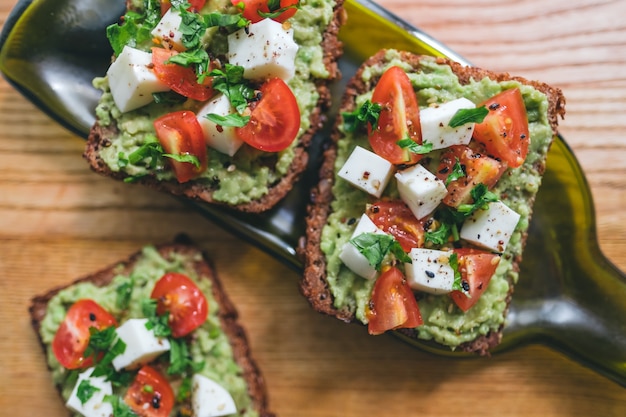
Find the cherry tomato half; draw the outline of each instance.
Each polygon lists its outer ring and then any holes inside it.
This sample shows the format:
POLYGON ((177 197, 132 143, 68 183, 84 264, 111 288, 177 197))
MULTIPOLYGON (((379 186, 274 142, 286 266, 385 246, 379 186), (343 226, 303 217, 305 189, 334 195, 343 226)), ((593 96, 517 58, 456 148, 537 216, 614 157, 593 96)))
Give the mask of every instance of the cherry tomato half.
POLYGON ((524 161, 527 155, 530 141, 528 121, 525 107, 521 93, 517 87, 502 92, 482 103, 490 111, 483 121, 475 125, 473 137, 476 141, 484 145, 489 154, 503 161, 510 167, 519 167, 524 161))
POLYGON ((450 148, 442 154, 436 175, 440 179, 445 182, 453 171, 457 161, 464 169, 464 175, 454 180, 449 181, 447 185, 448 194, 443 198, 443 203, 452 207, 458 207, 459 205, 469 203, 471 199, 471 190, 477 185, 481 183, 486 185, 490 189, 495 185, 506 169, 506 165, 488 156, 475 153, 470 147, 463 145, 457 145, 450 148))
POLYGON ((157 313, 160 315, 169 313, 169 323, 174 337, 181 337, 187 335, 205 322, 208 314, 208 303, 203 293, 192 280, 185 275, 178 273, 167 273, 157 281, 151 295, 152 298, 157 300, 157 313))
MULTIPOLYGON (((269 4, 269 0, 231 0, 231 3, 236 6, 243 5, 242 16, 254 23, 256 23, 265 18, 262 13, 270 13, 269 4)), ((299 4, 299 0, 280 0, 280 5, 278 10, 272 10, 273 13, 281 10, 285 10, 275 16, 271 16, 271 19, 279 22, 283 22, 293 16, 297 10, 296 6, 299 4)))
POLYGON ((174 91, 186 97, 199 101, 206 101, 215 94, 210 84, 211 80, 208 76, 204 85, 198 83, 196 74, 193 68, 171 63, 166 63, 172 56, 177 54, 177 51, 156 47, 152 47, 152 57, 153 71, 157 77, 174 91))
POLYGON ((251 103, 250 121, 243 127, 239 127, 235 130, 238 137, 251 146, 258 149, 269 152, 278 152, 288 147, 296 137, 300 128, 300 111, 295 96, 287 84, 281 78, 271 78, 260 87, 261 97, 259 101, 251 103))
POLYGON ((373 92, 372 101, 382 106, 376 129, 368 125, 369 141, 373 151, 393 164, 413 164, 419 161, 423 155, 410 152, 408 149, 400 147, 397 142, 403 139, 410 138, 418 144, 422 144, 418 104, 416 95, 407 74, 400 67, 390 67, 381 77, 373 92))
POLYGON ((93 365, 94 357, 84 357, 90 338, 90 328, 94 328, 98 330, 102 330, 108 327, 117 325, 115 318, 97 303, 90 299, 81 299, 73 304, 67 312, 64 320, 61 324, 54 337, 52 344, 52 349, 55 356, 61 365, 68 369, 74 369, 85 368, 93 365))
POLYGON ((366 314, 368 319, 368 332, 374 335, 381 334, 388 330, 403 328, 414 328, 420 326, 423 322, 416 299, 413 293, 401 271, 395 267, 391 267, 378 277, 373 289, 370 304, 366 314))
POLYGON ((172 112, 160 117, 153 122, 157 137, 159 141, 166 153, 176 155, 193 155, 198 159, 199 167, 190 162, 179 161, 169 158, 169 162, 175 173, 177 179, 180 183, 184 183, 197 176, 206 170, 207 166, 208 155, 203 133, 202 129, 194 113, 190 111, 183 110, 183 111, 172 112))
POLYGON ((424 222, 417 219, 406 204, 400 200, 382 200, 369 205, 366 210, 366 213, 373 223, 387 233, 391 234, 400 244, 405 252, 409 252, 413 248, 424 247, 424 222))
POLYGON ((171 387, 167 379, 156 370, 149 365, 145 365, 140 369, 124 397, 124 401, 138 416, 145 417, 168 417, 174 405, 175 396, 171 387))
POLYGON ((451 291, 450 296, 461 310, 466 311, 476 304, 487 287, 498 266, 500 259, 499 255, 483 251, 478 249, 464 248, 453 250, 458 256, 459 271, 463 280, 468 284, 468 295, 461 291, 451 291))

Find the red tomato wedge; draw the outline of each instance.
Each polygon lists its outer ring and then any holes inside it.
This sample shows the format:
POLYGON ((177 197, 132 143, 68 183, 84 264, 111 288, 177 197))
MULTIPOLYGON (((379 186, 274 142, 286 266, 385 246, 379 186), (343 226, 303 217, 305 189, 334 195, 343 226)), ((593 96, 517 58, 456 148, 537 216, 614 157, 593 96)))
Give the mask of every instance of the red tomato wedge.
POLYGON ((160 315, 169 314, 169 323, 172 330, 172 335, 177 338, 187 335, 205 322, 208 314, 208 303, 203 293, 192 280, 185 275, 178 273, 167 273, 157 281, 151 295, 152 298, 157 300, 157 313, 160 315))
POLYGON ((90 328, 94 328, 98 330, 102 330, 108 327, 117 325, 115 318, 103 308, 93 300, 87 299, 81 299, 73 304, 67 312, 64 320, 57 331, 52 343, 52 349, 55 356, 61 365, 68 369, 74 369, 85 368, 93 365, 94 357, 84 357, 84 353, 88 346, 90 338, 90 328))
POLYGON ((370 303, 367 311, 368 325, 368 332, 374 335, 381 334, 388 330, 403 328, 414 328, 420 326, 423 322, 418 306, 417 302, 413 293, 401 271, 395 267, 391 267, 378 277, 373 289, 370 303))
POLYGON ((443 203, 452 207, 458 207, 459 205, 469 203, 472 198, 470 192, 477 185, 481 183, 485 185, 490 189, 495 185, 506 169, 506 165, 493 158, 483 155, 474 152, 470 147, 461 145, 451 147, 442 154, 436 174, 438 178, 445 182, 453 171, 457 161, 464 169, 465 175, 457 179, 449 181, 447 185, 448 194, 443 198, 443 203))
POLYGON ((199 165, 197 166, 190 162, 185 162, 179 161, 169 158, 169 162, 176 175, 178 182, 183 183, 188 181, 194 178, 206 170, 207 166, 208 155, 203 133, 202 129, 194 113, 193 112, 184 110, 170 113, 160 117, 153 122, 157 137, 159 141, 166 153, 174 155, 191 155, 197 158, 199 165))
MULTIPOLYGON (((232 4, 238 7, 242 7, 242 16, 254 23, 258 22, 265 18, 262 14, 270 12, 269 6, 270 0, 231 0, 232 4)), ((280 4, 278 10, 272 10, 273 15, 269 18, 279 22, 283 22, 291 17, 296 13, 299 0, 280 0, 280 4)))
POLYGON ((470 297, 461 291, 451 291, 450 296, 461 310, 466 311, 476 304, 487 287, 498 266, 500 259, 499 255, 487 252, 478 249, 465 248, 453 250, 458 256, 459 271, 463 280, 468 284, 469 288, 468 293, 470 297))
POLYGON ((145 417, 168 417, 173 408, 175 399, 173 390, 166 378, 151 366, 145 365, 140 369, 124 397, 124 401, 138 416, 145 417))
POLYGON ((407 149, 401 147, 396 143, 403 139, 410 138, 418 144, 422 144, 418 104, 416 96, 407 74, 400 67, 390 67, 381 77, 373 92, 372 101, 382 106, 376 130, 372 126, 368 126, 369 141, 373 151, 393 164, 413 164, 419 161, 422 155, 411 152, 407 149))
POLYGON ((530 139, 527 115, 521 92, 517 87, 502 92, 482 103, 489 111, 483 122, 475 125, 473 138, 484 146, 489 154, 503 161, 509 166, 514 168, 522 165, 528 153, 530 139))
POLYGON ((186 97, 199 101, 206 101, 215 94, 210 84, 211 80, 208 76, 205 84, 198 84, 196 73, 193 68, 167 62, 170 58, 179 52, 157 47, 152 47, 152 57, 153 71, 157 77, 174 91, 186 97))
POLYGON ((409 252, 412 248, 423 247, 425 234, 424 223, 416 218, 406 204, 400 200, 382 200, 369 205, 366 210, 366 213, 373 223, 387 233, 391 234, 400 244, 405 252, 409 252))
POLYGON ((243 127, 236 128, 236 134, 245 142, 255 148, 268 152, 276 152, 281 151, 288 147, 296 137, 300 128, 300 111, 295 96, 287 84, 282 79, 274 78, 265 82, 260 89, 261 97, 259 101, 252 102, 250 106, 251 112, 249 122, 243 127))
MULTIPOLYGON (((192 11, 196 11, 196 12, 200 10, 205 6, 206 0, 188 0, 191 6, 186 10, 192 11)), ((161 16, 163 16, 171 7, 171 1, 169 0, 161 0, 160 9, 161 7, 161 16)))

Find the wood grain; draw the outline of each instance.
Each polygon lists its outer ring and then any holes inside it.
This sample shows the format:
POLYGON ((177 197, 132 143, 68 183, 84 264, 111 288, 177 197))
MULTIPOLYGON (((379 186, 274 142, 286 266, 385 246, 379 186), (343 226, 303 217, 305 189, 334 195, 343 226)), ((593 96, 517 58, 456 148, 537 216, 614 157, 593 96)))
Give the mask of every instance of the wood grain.
MULTIPOLYGON (((317 417, 374 415, 437 416, 477 415, 488 416, 626 416, 626 390, 558 353, 540 346, 524 347, 486 359, 454 360, 416 351, 391 337, 368 337, 360 326, 346 325, 313 313, 298 292, 296 274, 255 248, 223 231, 173 198, 131 185, 116 183, 91 173, 81 158, 83 141, 61 128, 18 94, 5 80, 0 80, 0 321, 4 337, 0 338, 0 409, 5 416, 65 416, 64 408, 52 387, 26 311, 31 296, 105 266, 133 252, 143 244, 170 240, 177 232, 187 232, 212 255, 229 294, 238 305, 258 361, 267 377, 273 411, 283 416, 317 417)), ((622 270, 626 269, 626 84, 626 3, 622 0, 502 0, 383 0, 379 3, 440 40, 479 66, 541 80, 562 88, 567 98, 567 116, 559 128, 584 168, 594 196, 600 244, 606 255, 622 270)), ((2 25, 16 0, 0 0, 0 21, 2 25)))

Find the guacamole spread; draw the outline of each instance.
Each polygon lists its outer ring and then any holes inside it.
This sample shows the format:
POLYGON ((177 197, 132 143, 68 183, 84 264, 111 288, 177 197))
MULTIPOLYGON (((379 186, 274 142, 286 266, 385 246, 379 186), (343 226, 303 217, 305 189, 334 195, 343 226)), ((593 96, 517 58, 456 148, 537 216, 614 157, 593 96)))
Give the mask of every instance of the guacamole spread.
MULTIPOLYGON (((504 90, 517 87, 521 90, 528 117, 531 142, 528 155, 523 165, 505 172, 493 190, 506 205, 521 216, 515 231, 486 290, 476 304, 466 312, 461 311, 448 295, 419 294, 418 301, 424 324, 416 329, 419 338, 434 341, 454 348, 463 343, 499 329, 505 322, 506 299, 510 282, 515 283, 519 277, 513 266, 513 258, 522 252, 522 237, 528 228, 531 209, 530 204, 540 185, 541 173, 535 168, 545 157, 552 139, 552 131, 548 119, 548 102, 545 95, 529 86, 514 81, 496 82, 490 79, 474 80, 462 86, 449 66, 437 64, 434 60, 423 59, 418 73, 399 58, 397 51, 388 51, 384 61, 363 71, 364 81, 381 75, 388 68, 395 65, 405 69, 416 93, 421 109, 433 103, 442 103, 464 97, 475 103, 480 103, 504 90)), ((367 323, 366 310, 375 280, 368 280, 358 276, 348 269, 339 258, 343 246, 350 238, 355 227, 353 219, 358 219, 363 213, 366 203, 371 202, 372 198, 336 175, 333 191, 332 213, 322 233, 322 249, 327 261, 327 280, 333 296, 336 308, 352 310, 360 321, 367 323)), ((339 171, 357 144, 371 150, 366 134, 343 132, 342 137, 339 141, 335 172, 339 171)), ((385 192, 386 197, 397 197, 397 189, 390 183, 385 192)), ((372 97, 370 92, 357 97, 357 107, 372 97)))
MULTIPOLYGON (((294 31, 294 39, 298 46, 295 62, 295 76, 287 82, 295 96, 301 116, 299 133, 291 145, 284 150, 276 153, 263 152, 245 145, 232 157, 214 150, 209 150, 208 167, 193 183, 212 190, 214 200, 232 205, 243 204, 256 200, 268 193, 268 189, 286 175, 294 157, 294 149, 298 144, 298 138, 310 128, 310 117, 320 98, 316 88, 316 80, 327 79, 330 75, 323 63, 322 36, 333 17, 334 0, 301 0, 297 12, 287 22, 294 31)), ((159 116, 179 110, 196 110, 203 104, 190 99, 176 103, 153 103, 125 113, 116 108, 106 76, 94 79, 94 86, 103 92, 96 110, 97 122, 101 127, 118 127, 114 136, 108 139, 100 155, 112 172, 123 172, 130 178, 139 178, 148 174, 160 180, 175 180, 172 170, 168 168, 168 161, 163 158, 157 161, 146 158, 134 163, 129 156, 147 142, 156 142, 155 132, 152 122, 159 116)), ((207 50, 217 56, 223 56, 227 51, 227 33, 214 27, 210 27, 203 38, 207 50)), ((232 15, 239 11, 229 0, 208 1, 200 13, 218 12, 232 15)), ((141 13, 147 7, 142 0, 133 0, 132 7, 141 13)), ((147 42, 133 47, 149 51, 154 44, 147 42)), ((139 21, 137 31, 144 30, 151 24, 147 21, 139 21)))
MULTIPOLYGON (((250 417, 259 415, 252 407, 246 382, 242 375, 241 369, 235 361, 232 349, 226 334, 222 331, 218 313, 218 304, 212 293, 212 282, 208 277, 198 276, 184 267, 197 260, 176 252, 168 259, 163 258, 154 247, 148 246, 143 249, 141 256, 130 273, 119 273, 108 286, 98 287, 89 282, 75 284, 61 291, 49 301, 45 317, 41 323, 40 333, 42 341, 47 347, 47 362, 52 372, 54 383, 61 388, 61 394, 66 401, 69 397, 76 382, 78 372, 68 370, 59 364, 51 348, 52 341, 70 306, 80 299, 92 299, 115 317, 120 325, 128 319, 144 317, 142 311, 142 300, 148 299, 156 282, 167 272, 177 272, 185 274, 194 281, 206 297, 209 307, 208 319, 194 331, 189 350, 194 363, 202 364, 201 368, 194 371, 217 382, 231 394, 240 413, 235 415, 250 417), (121 310, 118 297, 122 288, 132 288, 126 307, 121 310)), ((118 389, 118 394, 123 395, 124 387, 118 389)), ((177 415, 178 406, 175 406, 173 415, 177 415)))

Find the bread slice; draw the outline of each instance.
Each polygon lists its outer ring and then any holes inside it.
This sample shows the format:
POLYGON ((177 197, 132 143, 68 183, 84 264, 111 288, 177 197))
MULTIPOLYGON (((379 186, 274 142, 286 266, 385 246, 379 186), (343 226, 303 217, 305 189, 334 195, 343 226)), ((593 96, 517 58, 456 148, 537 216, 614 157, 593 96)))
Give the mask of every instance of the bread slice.
MULTIPOLYGON (((333 189, 339 180, 336 174, 348 154, 354 146, 340 129, 342 121, 339 116, 329 147, 325 152, 319 183, 313 188, 306 221, 306 239, 298 251, 304 258, 305 269, 301 284, 301 291, 315 310, 330 315, 347 322, 365 322, 362 310, 364 301, 358 302, 357 291, 370 293, 372 284, 352 273, 344 266, 329 265, 329 254, 336 254, 339 246, 348 239, 353 228, 330 232, 323 238, 324 230, 331 221, 348 223, 349 219, 333 219, 333 203, 336 199, 333 189), (353 286, 339 290, 332 283, 354 279, 360 289, 353 286)), ((421 92, 449 90, 450 95, 446 101, 453 99, 458 92, 457 85, 475 84, 479 95, 483 94, 481 80, 489 79, 508 88, 520 85, 526 86, 546 97, 547 106, 538 110, 531 123, 540 122, 548 137, 545 144, 517 170, 524 170, 536 176, 537 187, 545 168, 546 155, 553 138, 557 132, 558 118, 565 114, 565 100, 561 91, 548 85, 503 73, 496 73, 477 68, 464 66, 446 59, 421 56, 406 52, 383 50, 366 60, 348 83, 342 102, 340 112, 351 112, 357 108, 357 97, 374 89, 381 74, 381 68, 386 68, 393 63, 403 66, 405 72, 417 74, 414 83, 420 107, 427 105, 421 92), (434 67, 449 71, 445 77, 434 77, 434 67)), ((522 251, 537 189, 533 189, 520 195, 528 209, 515 232, 520 241, 519 246, 504 253, 501 259, 507 259, 496 274, 502 277, 496 284, 508 289, 502 292, 494 303, 499 306, 498 319, 486 324, 473 317, 479 313, 468 311, 477 327, 483 325, 483 329, 463 339, 465 318, 458 314, 454 316, 456 324, 446 329, 447 324, 437 324, 433 315, 435 310, 445 314, 455 307, 448 297, 438 305, 439 310, 427 306, 436 297, 417 295, 426 327, 398 330, 411 338, 433 340, 440 346, 447 345, 453 349, 485 354, 499 343, 506 313, 511 297, 522 257, 522 251), (445 340, 450 336, 461 338, 452 342, 445 340)), ((502 200, 505 201, 507 190, 499 190, 502 200)), ((359 211, 352 213, 358 219, 359 211)))
MULTIPOLYGON (((326 114, 331 104, 329 84, 340 77, 337 60, 343 51, 341 43, 338 39, 338 32, 345 19, 344 0, 324 0, 320 2, 310 2, 302 6, 286 24, 294 28, 296 41, 304 52, 296 57, 297 65, 303 68, 289 83, 290 87, 302 83, 297 93, 302 120, 300 132, 287 152, 272 153, 259 151, 251 148, 240 150, 232 157, 209 149, 209 159, 215 161, 204 176, 181 184, 174 177, 164 178, 161 173, 150 172, 146 175, 133 175, 128 169, 106 161, 102 153, 120 141, 121 128, 116 117, 119 112, 107 104, 101 104, 97 111, 97 120, 90 132, 83 156, 95 172, 117 180, 132 181, 155 189, 209 203, 229 206, 234 210, 246 212, 262 212, 271 208, 289 192, 307 166, 309 159, 308 148, 315 134, 326 123, 326 114), (314 36, 307 12, 330 17, 326 26, 320 28, 320 33, 314 36), (266 178, 256 184, 262 170, 267 170, 266 178), (237 178, 224 186, 225 178, 237 178), (322 53, 315 52, 319 46, 322 53)), ((223 62, 227 60, 221 51, 208 51, 223 62)), ((135 9, 137 3, 128 1, 128 6, 135 9)), ((323 21, 328 17, 319 17, 316 21, 323 21)), ((142 108, 132 112, 142 114, 142 108)))
MULTIPOLYGON (((50 349, 51 339, 64 316, 56 311, 57 318, 49 317, 53 310, 61 306, 67 309, 77 299, 86 296, 77 289, 81 285, 87 285, 96 288, 105 288, 113 285, 117 277, 129 276, 141 262, 151 257, 164 272, 169 272, 168 268, 174 266, 176 270, 194 278, 198 282, 202 280, 210 283, 209 309, 216 313, 219 324, 219 330, 224 333, 232 353, 219 353, 226 356, 205 357, 206 361, 213 360, 220 361, 227 357, 228 363, 219 363, 220 367, 228 367, 232 360, 239 371, 230 376, 231 380, 240 381, 247 387, 247 392, 242 394, 250 399, 247 406, 253 408, 259 417, 271 417, 275 415, 268 410, 268 398, 264 379, 257 364, 252 356, 250 346, 244 329, 239 321, 237 310, 225 292, 210 259, 184 235, 179 235, 173 242, 154 246, 148 246, 126 259, 94 273, 76 280, 66 285, 52 289, 44 294, 36 296, 32 299, 29 309, 32 325, 40 341, 48 362, 48 366, 58 381, 65 381, 70 374, 59 365, 50 349)), ((55 385, 65 400, 70 393, 60 383, 55 385)), ((192 333, 190 340, 194 341, 196 336, 192 333)))

